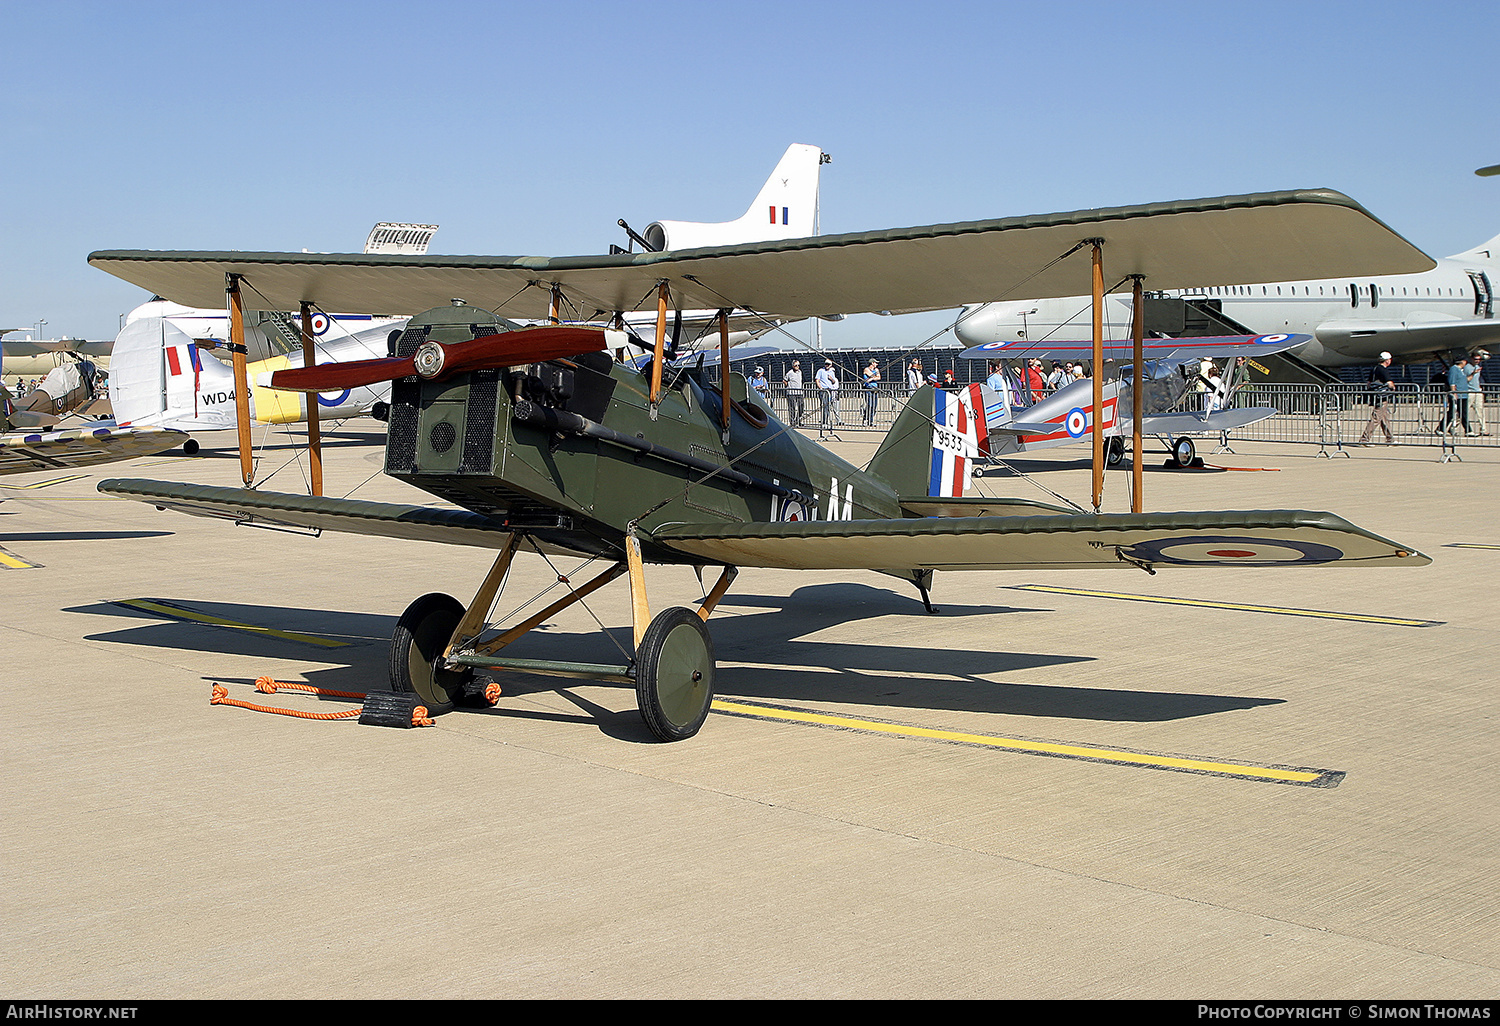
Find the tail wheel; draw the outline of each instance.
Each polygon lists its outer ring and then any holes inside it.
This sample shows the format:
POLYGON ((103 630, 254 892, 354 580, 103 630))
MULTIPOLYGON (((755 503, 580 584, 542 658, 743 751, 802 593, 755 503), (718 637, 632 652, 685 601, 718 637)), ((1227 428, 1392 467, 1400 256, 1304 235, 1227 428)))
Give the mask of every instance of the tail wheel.
POLYGON ((1196 456, 1194 443, 1190 437, 1180 437, 1173 443, 1172 452, 1175 463, 1180 467, 1189 467, 1193 465, 1196 456))
POLYGON ((425 703, 431 716, 449 712, 473 675, 472 669, 454 671, 442 668, 442 658, 452 635, 465 613, 463 605, 449 595, 434 593, 417 598, 402 614, 393 633, 389 660, 390 682, 393 691, 417 694, 425 703))
POLYGON ((674 606, 657 615, 647 627, 636 655, 636 686, 638 706, 648 729, 661 741, 680 741, 694 736, 704 723, 713 699, 715 660, 713 645, 705 624, 694 610, 674 606))

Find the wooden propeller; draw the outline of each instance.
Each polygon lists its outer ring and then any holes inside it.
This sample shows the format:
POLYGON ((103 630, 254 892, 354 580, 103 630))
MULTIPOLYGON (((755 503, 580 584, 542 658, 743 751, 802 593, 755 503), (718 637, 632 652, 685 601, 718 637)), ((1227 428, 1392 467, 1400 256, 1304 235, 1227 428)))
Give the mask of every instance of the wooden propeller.
POLYGON ((570 357, 606 349, 605 333, 602 329, 567 326, 546 326, 483 336, 467 341, 445 344, 430 340, 421 343, 410 357, 392 357, 278 370, 271 375, 270 388, 315 393, 361 387, 414 375, 436 381, 474 370, 516 366, 570 357))

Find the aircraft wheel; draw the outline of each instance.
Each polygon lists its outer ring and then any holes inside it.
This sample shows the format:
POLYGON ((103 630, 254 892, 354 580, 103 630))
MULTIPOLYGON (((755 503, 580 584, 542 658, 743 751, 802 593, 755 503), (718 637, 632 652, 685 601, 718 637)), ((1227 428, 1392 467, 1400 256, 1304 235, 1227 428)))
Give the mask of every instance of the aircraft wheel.
POLYGON ((1190 437, 1180 437, 1173 443, 1172 452, 1176 466, 1185 468, 1193 465, 1196 456, 1194 443, 1190 437))
POLYGON ((444 594, 433 593, 417 598, 402 614, 393 633, 389 659, 390 682, 393 691, 418 694, 425 704, 430 715, 436 716, 451 710, 473 673, 471 667, 457 672, 441 668, 441 658, 454 631, 466 610, 456 599, 444 594))
POLYGON ((200 444, 196 439, 190 438, 182 444, 182 449, 185 455, 190 456, 196 455, 200 450, 200 444))
POLYGON ((1107 439, 1105 454, 1107 467, 1116 467, 1123 461, 1125 450, 1125 444, 1123 438, 1116 437, 1107 439))
POLYGON ((685 740, 696 734, 706 719, 713 697, 715 662, 713 645, 705 624, 695 611, 684 607, 672 607, 657 615, 648 626, 636 655, 636 686, 638 706, 648 729, 661 741, 685 740))

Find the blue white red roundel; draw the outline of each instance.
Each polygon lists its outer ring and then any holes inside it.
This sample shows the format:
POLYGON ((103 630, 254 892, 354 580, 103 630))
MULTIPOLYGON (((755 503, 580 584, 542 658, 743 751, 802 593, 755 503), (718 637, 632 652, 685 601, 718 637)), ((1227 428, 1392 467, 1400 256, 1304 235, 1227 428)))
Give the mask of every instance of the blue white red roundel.
POLYGON ((1147 562, 1186 565, 1246 565, 1266 567, 1327 563, 1341 559, 1344 552, 1334 547, 1313 542, 1234 536, 1203 535, 1153 540, 1123 547, 1124 555, 1147 562))
POLYGON ((1088 417, 1081 408, 1075 408, 1066 415, 1064 426, 1070 437, 1077 438, 1082 436, 1088 429, 1088 417))

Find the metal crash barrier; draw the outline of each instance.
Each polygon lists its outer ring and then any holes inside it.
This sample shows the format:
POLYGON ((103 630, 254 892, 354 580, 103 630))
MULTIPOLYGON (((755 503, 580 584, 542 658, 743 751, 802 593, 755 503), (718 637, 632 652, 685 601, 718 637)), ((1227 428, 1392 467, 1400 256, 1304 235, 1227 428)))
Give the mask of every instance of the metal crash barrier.
MULTIPOLYGON (((1388 443, 1375 415, 1378 398, 1366 385, 1339 383, 1324 386, 1264 384, 1243 388, 1234 398, 1235 407, 1269 406, 1281 411, 1279 415, 1232 433, 1234 438, 1261 441, 1310 443, 1320 445, 1320 455, 1340 454, 1345 446, 1388 443)), ((1482 401, 1472 404, 1466 395, 1453 404, 1445 387, 1397 383, 1387 401, 1392 445, 1435 447, 1446 455, 1460 447, 1497 447, 1497 425, 1500 421, 1500 390, 1490 388, 1479 394, 1482 401)))

